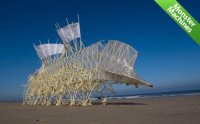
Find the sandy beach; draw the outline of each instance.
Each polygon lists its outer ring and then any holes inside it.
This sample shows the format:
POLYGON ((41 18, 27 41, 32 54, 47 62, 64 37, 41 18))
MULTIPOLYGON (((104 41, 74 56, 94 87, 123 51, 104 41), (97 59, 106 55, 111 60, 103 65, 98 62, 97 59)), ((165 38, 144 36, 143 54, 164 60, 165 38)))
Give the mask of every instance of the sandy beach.
POLYGON ((105 106, 97 104, 89 107, 81 107, 75 106, 71 107, 67 106, 32 106, 26 105, 24 106, 18 103, 0 103, 0 123, 3 124, 200 124, 200 95, 195 96, 179 96, 173 97, 151 98, 144 98, 132 99, 116 100, 108 101, 109 103, 105 106))

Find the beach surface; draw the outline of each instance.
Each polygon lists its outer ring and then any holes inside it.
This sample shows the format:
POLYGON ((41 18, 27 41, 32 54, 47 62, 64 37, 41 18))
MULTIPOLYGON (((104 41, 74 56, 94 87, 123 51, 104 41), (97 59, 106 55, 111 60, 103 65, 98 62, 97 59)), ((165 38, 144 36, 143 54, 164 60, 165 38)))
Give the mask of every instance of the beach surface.
POLYGON ((0 103, 0 124, 200 124, 200 94, 195 96, 181 96, 171 97, 149 98, 126 99, 118 100, 112 100, 108 101, 108 105, 96 104, 92 106, 86 107, 75 106, 71 107, 67 106, 38 106, 22 105, 18 103, 0 103))

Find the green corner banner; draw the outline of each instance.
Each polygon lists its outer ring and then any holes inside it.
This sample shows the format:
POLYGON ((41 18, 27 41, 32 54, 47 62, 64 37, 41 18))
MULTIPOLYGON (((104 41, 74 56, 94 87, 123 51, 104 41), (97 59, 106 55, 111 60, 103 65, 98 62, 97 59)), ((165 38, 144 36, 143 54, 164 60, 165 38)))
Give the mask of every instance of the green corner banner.
POLYGON ((184 30, 196 43, 200 45, 200 25, 186 10, 175 0, 155 0, 155 1, 169 16, 184 30))

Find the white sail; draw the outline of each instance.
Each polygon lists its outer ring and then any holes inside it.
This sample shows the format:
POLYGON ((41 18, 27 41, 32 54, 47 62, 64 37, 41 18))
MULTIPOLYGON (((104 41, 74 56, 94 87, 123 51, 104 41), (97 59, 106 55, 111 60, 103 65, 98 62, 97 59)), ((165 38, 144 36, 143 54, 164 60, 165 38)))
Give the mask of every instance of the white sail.
POLYGON ((71 24, 70 24, 59 29, 57 32, 61 39, 64 43, 67 43, 77 38, 80 38, 80 27, 79 23, 73 23, 71 24))
POLYGON ((43 59, 53 55, 58 54, 64 53, 65 49, 64 45, 62 44, 40 44, 42 45, 35 46, 35 49, 40 59, 43 59))

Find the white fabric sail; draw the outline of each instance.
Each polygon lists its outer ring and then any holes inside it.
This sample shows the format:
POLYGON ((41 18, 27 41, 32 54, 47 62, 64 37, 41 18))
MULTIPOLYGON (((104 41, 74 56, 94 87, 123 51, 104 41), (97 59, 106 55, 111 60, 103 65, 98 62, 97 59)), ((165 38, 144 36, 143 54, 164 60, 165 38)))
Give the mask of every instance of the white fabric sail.
POLYGON ((44 59, 48 57, 56 54, 60 54, 65 52, 65 48, 63 44, 40 44, 42 45, 34 46, 37 53, 40 59, 44 59))
POLYGON ((67 43, 77 38, 80 38, 80 26, 78 22, 77 23, 73 23, 63 27, 58 30, 57 32, 61 39, 64 43, 67 43))

